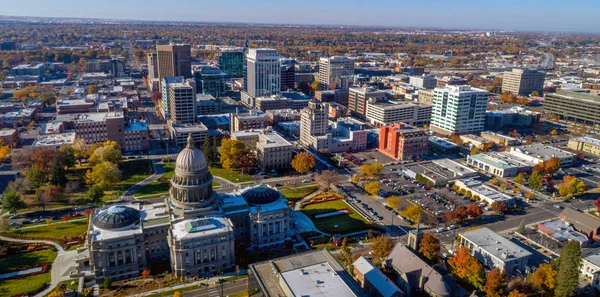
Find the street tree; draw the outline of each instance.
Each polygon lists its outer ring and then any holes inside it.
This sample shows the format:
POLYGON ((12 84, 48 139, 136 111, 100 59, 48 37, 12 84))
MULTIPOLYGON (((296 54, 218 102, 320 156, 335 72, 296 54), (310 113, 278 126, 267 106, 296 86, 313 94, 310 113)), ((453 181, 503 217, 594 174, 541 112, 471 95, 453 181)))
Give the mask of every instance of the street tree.
POLYGON ((432 233, 425 233, 421 239, 419 246, 419 253, 424 257, 430 261, 434 263, 437 259, 440 252, 440 240, 432 233))
POLYGON ((307 152, 301 152, 297 154, 296 154, 293 159, 291 163, 292 168, 294 168, 298 173, 305 174, 309 172, 316 164, 316 158, 311 154, 307 152))
POLYGON ((5 144, 3 140, 0 140, 0 162, 2 162, 6 160, 9 156, 11 152, 11 150, 9 144, 5 144))
POLYGON ((542 188, 543 184, 542 175, 539 171, 532 171, 532 173, 529 178, 528 180, 529 186, 532 189, 538 191, 542 188))
POLYGON ((520 184, 524 184, 527 179, 526 178, 526 174, 523 172, 519 172, 513 181, 516 183, 520 184))
POLYGON ((400 197, 396 196, 391 196, 386 199, 386 204, 390 207, 394 208, 395 209, 400 209, 401 203, 402 203, 402 199, 400 197))
POLYGON ((374 181, 372 182, 366 183, 364 187, 365 191, 371 195, 375 195, 379 193, 380 191, 380 185, 378 181, 374 181))
POLYGON ((221 146, 219 150, 220 156, 220 161, 223 168, 228 169, 233 169, 235 161, 235 155, 237 151, 245 149, 244 143, 238 140, 228 139, 223 139, 221 142, 221 146))
POLYGON ((323 171, 315 176, 315 178, 316 182, 327 189, 329 189, 331 185, 335 183, 336 179, 338 178, 338 174, 336 171, 332 170, 323 170, 323 171))
POLYGON ((419 223, 421 218, 422 210, 420 206, 415 204, 412 204, 401 211, 401 216, 415 223, 419 223))
POLYGON ((360 166, 359 171, 361 175, 373 178, 380 176, 380 175, 383 170, 383 164, 379 163, 374 163, 372 164, 364 164, 360 166))
POLYGON ((563 181, 559 184, 558 183, 557 189, 560 196, 567 196, 572 195, 583 194, 587 189, 585 183, 580 179, 574 176, 567 175, 563 177, 563 181))
POLYGON ((482 209, 476 204, 474 203, 472 203, 467 206, 466 211, 469 217, 475 219, 479 218, 483 213, 482 209))
POLYGON ((550 159, 545 162, 543 162, 544 171, 549 175, 552 176, 559 170, 561 166, 560 163, 560 159, 557 157, 551 157, 550 159))
POLYGON ((508 212, 509 208, 508 207, 504 201, 494 201, 491 206, 493 211, 497 213, 498 214, 503 214, 507 212, 508 212))

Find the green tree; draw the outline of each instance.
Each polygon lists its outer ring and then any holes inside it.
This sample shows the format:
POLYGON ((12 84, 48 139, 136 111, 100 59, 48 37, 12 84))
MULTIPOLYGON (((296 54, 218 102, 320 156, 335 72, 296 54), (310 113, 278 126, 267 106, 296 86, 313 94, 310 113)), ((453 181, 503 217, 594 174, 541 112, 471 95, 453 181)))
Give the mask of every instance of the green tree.
POLYGON ((64 167, 61 162, 57 161, 53 166, 51 170, 50 180, 50 184, 59 186, 64 187, 68 181, 67 174, 66 176, 67 173, 64 167))
POLYGON ((530 188, 535 190, 538 191, 542 188, 543 182, 542 178, 543 178, 539 171, 533 171, 528 180, 530 188))
POLYGON ((62 146, 60 149, 59 162, 57 162, 68 168, 73 167, 75 164, 76 159, 75 150, 72 146, 62 146))
POLYGON ((38 166, 34 164, 31 167, 27 172, 26 174, 26 178, 30 185, 32 189, 37 189, 43 185, 46 181, 47 179, 47 175, 40 170, 38 166))
POLYGON ((368 194, 374 195, 378 194, 380 191, 380 186, 379 182, 375 181, 368 183, 364 186, 365 192, 366 190, 368 194))
POLYGON ((92 185, 87 192, 87 196, 90 201, 94 203, 100 202, 101 200, 104 196, 104 192, 103 188, 98 185, 92 185))
POLYGON ((20 209, 25 207, 25 204, 21 198, 21 194, 14 190, 7 190, 3 193, 2 198, 2 204, 3 208, 7 210, 10 213, 15 213, 20 209))
POLYGON ((116 142, 112 141, 106 141, 101 147, 97 147, 93 152, 90 157, 88 161, 93 166, 99 164, 103 162, 109 162, 114 164, 118 164, 122 158, 121 148, 116 142))
POLYGON ((202 150, 209 164, 212 165, 216 164, 218 161, 218 153, 216 147, 216 138, 213 138, 211 142, 207 139, 204 141, 202 150))
POLYGON ((578 288, 578 283, 582 259, 581 252, 581 247, 577 241, 570 241, 561 252, 560 257, 560 263, 557 275, 557 280, 559 280, 555 288, 555 297, 572 297, 576 295, 578 288))
POLYGON ((103 283, 104 290, 105 289, 110 289, 112 284, 109 278, 107 277, 105 277, 103 283))
POLYGON ((520 184, 524 184, 526 180, 526 174, 523 172, 519 172, 513 181, 516 183, 520 184))
POLYGON ((87 184, 93 185, 97 185, 105 189, 109 188, 120 181, 120 172, 116 164, 115 164, 106 161, 99 164, 95 165, 92 169, 87 171, 85 177, 87 184))

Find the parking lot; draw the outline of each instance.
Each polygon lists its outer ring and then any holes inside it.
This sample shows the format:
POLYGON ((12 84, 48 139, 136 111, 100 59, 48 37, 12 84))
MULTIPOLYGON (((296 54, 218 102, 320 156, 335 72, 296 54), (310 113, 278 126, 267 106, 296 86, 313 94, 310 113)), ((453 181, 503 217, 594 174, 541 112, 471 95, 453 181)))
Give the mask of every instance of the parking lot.
POLYGON ((600 165, 594 164, 582 165, 584 166, 565 168, 561 168, 559 172, 565 175, 569 175, 574 176, 583 180, 588 188, 593 188, 597 187, 598 183, 600 183, 600 165))

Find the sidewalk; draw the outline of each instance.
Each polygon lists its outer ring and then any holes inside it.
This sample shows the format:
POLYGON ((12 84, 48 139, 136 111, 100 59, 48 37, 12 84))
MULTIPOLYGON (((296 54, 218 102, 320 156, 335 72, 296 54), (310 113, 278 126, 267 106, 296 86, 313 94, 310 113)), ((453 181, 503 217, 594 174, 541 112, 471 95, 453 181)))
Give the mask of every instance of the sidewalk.
MULTIPOLYGON (((225 278, 237 276, 237 273, 233 272, 228 273, 218 276, 212 277, 208 279, 189 282, 190 283, 179 284, 159 289, 138 294, 131 296, 138 297, 149 296, 155 294, 172 291, 186 288, 194 286, 198 286, 198 288, 201 288, 201 284, 208 284, 208 286, 216 285, 219 279, 223 279, 225 278)), ((239 274, 240 276, 247 275, 247 270, 240 270, 239 274)))

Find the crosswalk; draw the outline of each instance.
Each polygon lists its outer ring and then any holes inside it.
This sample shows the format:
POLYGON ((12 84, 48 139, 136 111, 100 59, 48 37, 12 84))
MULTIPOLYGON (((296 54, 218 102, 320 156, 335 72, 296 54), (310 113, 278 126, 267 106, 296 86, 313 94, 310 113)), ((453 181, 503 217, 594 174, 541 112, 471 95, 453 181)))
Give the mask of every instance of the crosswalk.
POLYGON ((210 297, 217 297, 221 296, 220 291, 218 288, 219 287, 211 287, 208 289, 208 293, 210 297))

